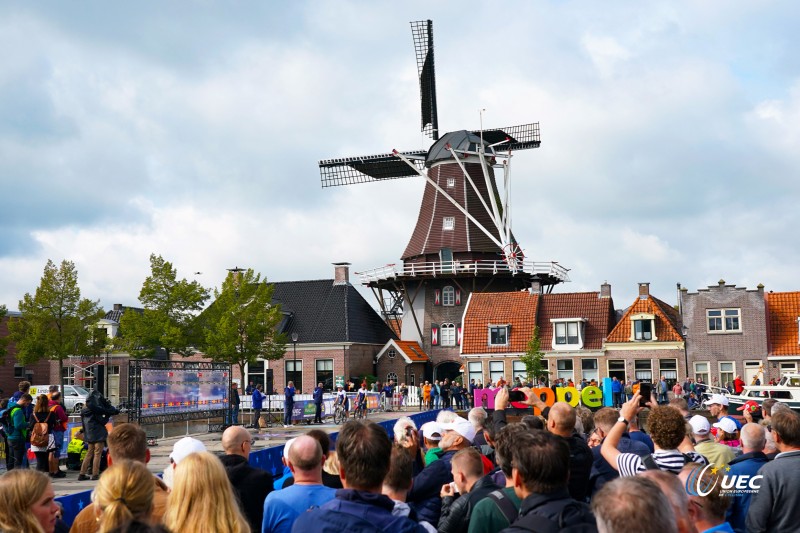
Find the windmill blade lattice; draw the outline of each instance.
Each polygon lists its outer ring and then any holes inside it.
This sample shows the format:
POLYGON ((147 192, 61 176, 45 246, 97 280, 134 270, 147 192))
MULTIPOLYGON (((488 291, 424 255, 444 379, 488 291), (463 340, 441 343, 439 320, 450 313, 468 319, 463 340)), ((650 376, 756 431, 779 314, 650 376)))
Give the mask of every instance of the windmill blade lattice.
MULTIPOLYGON (((323 160, 319 162, 322 188, 410 177, 418 175, 416 171, 394 154, 379 154, 367 156, 361 156, 323 160)), ((423 169, 426 151, 402 152, 413 164, 419 170, 423 169)))
POLYGON ((434 58, 432 20, 410 22, 416 55, 420 86, 421 108, 421 130, 435 141, 439 139, 438 115, 436 95, 434 58))

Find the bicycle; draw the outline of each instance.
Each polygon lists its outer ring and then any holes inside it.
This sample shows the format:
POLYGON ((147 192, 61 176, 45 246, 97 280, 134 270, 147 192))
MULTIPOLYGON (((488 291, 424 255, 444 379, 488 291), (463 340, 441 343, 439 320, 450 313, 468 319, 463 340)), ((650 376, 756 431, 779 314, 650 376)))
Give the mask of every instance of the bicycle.
POLYGON ((363 405, 357 406, 355 410, 354 411, 354 418, 357 419, 362 419, 360 418, 366 419, 367 417, 367 408, 365 404, 363 405))
POLYGON ((336 404, 333 417, 335 424, 340 424, 344 422, 348 417, 348 413, 342 404, 336 404))

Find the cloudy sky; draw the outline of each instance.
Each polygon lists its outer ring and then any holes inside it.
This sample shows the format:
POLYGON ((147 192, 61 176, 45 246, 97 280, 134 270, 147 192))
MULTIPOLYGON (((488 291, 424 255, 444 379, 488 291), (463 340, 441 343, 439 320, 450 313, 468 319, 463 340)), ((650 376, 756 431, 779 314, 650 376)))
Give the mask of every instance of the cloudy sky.
POLYGON ((440 126, 445 131, 478 127, 481 108, 487 128, 540 121, 542 148, 517 153, 512 170, 514 231, 529 258, 567 265, 572 281, 560 291, 596 290, 608 279, 618 308, 629 306, 640 282, 651 281, 651 293, 673 303, 677 281, 695 291, 720 279, 751 288, 762 282, 771 291, 798 290, 800 169, 800 5, 790 1, 546 1, 470 2, 453 2, 101 2, 0 2, 0 243, 0 302, 15 310, 24 292, 36 290, 46 259, 75 261, 83 294, 109 307, 115 302, 134 306, 154 252, 173 262, 180 275, 212 287, 220 285, 228 267, 252 267, 273 281, 332 278, 331 262, 350 261, 355 272, 398 261, 413 228, 424 186, 419 178, 322 190, 317 165, 318 159, 429 147, 419 130, 419 94, 409 20, 434 19, 440 126))

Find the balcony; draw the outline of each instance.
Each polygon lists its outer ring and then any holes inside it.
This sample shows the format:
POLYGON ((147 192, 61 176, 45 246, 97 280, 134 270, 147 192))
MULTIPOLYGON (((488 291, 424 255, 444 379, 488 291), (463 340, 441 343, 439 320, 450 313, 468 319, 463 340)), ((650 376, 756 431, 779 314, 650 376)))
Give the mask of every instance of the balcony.
POLYGON ((525 261, 519 262, 517 270, 512 270, 506 262, 502 260, 493 261, 489 260, 463 261, 455 261, 414 263, 402 264, 391 264, 357 273, 363 285, 378 284, 385 281, 425 277, 433 278, 457 276, 461 277, 521 276, 533 279, 540 279, 545 284, 552 284, 570 281, 568 274, 568 269, 555 262, 545 262, 525 261))

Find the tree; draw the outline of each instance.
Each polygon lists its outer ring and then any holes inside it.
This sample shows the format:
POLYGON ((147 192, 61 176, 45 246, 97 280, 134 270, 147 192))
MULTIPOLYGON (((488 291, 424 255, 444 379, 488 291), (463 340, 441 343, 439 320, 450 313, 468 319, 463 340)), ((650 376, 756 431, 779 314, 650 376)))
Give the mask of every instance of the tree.
POLYGON ((535 325, 533 335, 528 344, 526 353, 519 358, 524 363, 526 370, 527 378, 535 387, 538 383, 538 379, 548 375, 547 364, 543 360, 544 354, 540 349, 539 327, 535 325))
POLYGON ((94 341, 95 331, 97 322, 104 314, 97 301, 82 298, 78 284, 78 274, 73 262, 64 259, 58 268, 52 260, 48 260, 39 286, 33 296, 27 292, 19 303, 20 317, 9 321, 10 339, 15 342, 18 361, 23 364, 33 363, 44 358, 59 361, 59 382, 63 387, 63 361, 71 355, 82 356, 97 356, 102 350, 103 346, 94 341))
POLYGON ((203 351, 214 360, 238 365, 242 376, 245 377, 245 365, 255 363, 257 359, 274 360, 282 358, 286 349, 286 335, 276 330, 283 318, 280 307, 271 303, 275 287, 269 284, 250 268, 241 275, 231 272, 224 280, 221 291, 214 289, 215 300, 201 316, 203 335, 203 351))
MULTIPOLYGON (((6 348, 8 340, 8 336, 3 336, 5 337, 0 337, 0 365, 5 363, 6 348)), ((4 318, 7 313, 7 309, 5 305, 0 305, 0 324, 4 318)))
POLYGON ((190 282, 185 279, 177 280, 177 272, 171 263, 158 256, 150 254, 151 275, 146 278, 140 291, 139 300, 144 308, 142 313, 130 311, 123 314, 120 324, 120 335, 116 347, 127 351, 134 357, 153 357, 162 347, 169 353, 178 353, 185 356, 193 354, 198 339, 193 328, 195 319, 209 297, 209 290, 203 287, 196 281, 190 282))

